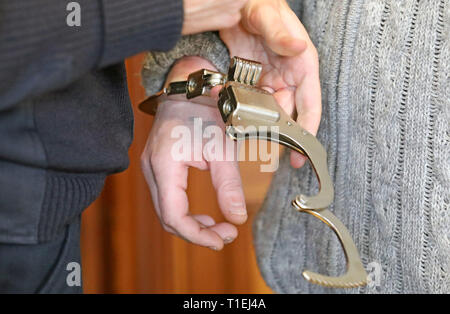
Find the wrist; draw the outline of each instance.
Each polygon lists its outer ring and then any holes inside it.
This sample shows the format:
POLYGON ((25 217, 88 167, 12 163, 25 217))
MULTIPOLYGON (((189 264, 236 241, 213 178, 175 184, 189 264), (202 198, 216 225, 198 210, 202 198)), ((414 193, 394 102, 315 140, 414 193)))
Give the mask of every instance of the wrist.
POLYGON ((165 85, 167 86, 170 82, 187 80, 189 74, 202 69, 206 69, 214 71, 217 71, 217 68, 208 60, 204 58, 196 56, 185 56, 177 61, 172 68, 167 77, 165 85))

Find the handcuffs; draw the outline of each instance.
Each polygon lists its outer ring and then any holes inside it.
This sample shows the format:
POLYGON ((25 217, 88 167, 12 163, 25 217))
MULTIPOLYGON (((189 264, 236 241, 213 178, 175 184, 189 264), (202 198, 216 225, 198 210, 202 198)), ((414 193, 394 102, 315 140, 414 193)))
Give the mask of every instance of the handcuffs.
POLYGON ((196 102, 203 103, 211 102, 212 98, 208 97, 212 88, 223 84, 217 105, 226 127, 226 134, 235 140, 249 138, 254 138, 275 141, 304 155, 308 158, 316 174, 320 187, 318 193, 312 196, 298 195, 292 202, 293 207, 299 211, 311 214, 326 224, 335 232, 344 250, 347 262, 347 270, 345 274, 335 277, 320 274, 307 270, 303 271, 302 275, 309 282, 329 287, 350 288, 367 285, 367 275, 362 263, 357 249, 347 229, 338 218, 327 209, 334 199, 334 188, 328 172, 326 151, 317 138, 305 130, 288 115, 278 104, 272 94, 256 86, 262 70, 262 65, 257 62, 233 56, 227 75, 204 69, 190 74, 187 81, 173 82, 158 93, 147 98, 139 106, 141 111, 154 115, 158 106, 165 98, 184 99, 191 99, 196 98, 196 102), (270 127, 276 126, 277 134, 271 128, 271 132, 259 133, 258 127, 270 127), (249 129, 248 126, 257 126, 249 129))

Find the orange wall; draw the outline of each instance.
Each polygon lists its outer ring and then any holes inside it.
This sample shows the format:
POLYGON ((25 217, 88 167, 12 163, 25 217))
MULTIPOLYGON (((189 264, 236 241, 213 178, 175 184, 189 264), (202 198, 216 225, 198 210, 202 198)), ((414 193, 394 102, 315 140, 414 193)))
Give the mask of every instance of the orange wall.
MULTIPOLYGON (((259 274, 252 245, 251 220, 261 204, 270 181, 271 174, 258 172, 259 163, 240 162, 249 214, 249 222, 239 228, 239 237, 221 252, 216 252, 187 243, 165 232, 161 227, 153 209, 152 201, 143 176, 140 171, 139 156, 144 146, 153 118, 138 111, 136 105, 145 95, 141 84, 140 71, 143 59, 142 54, 126 60, 130 95, 135 113, 135 139, 129 152, 130 166, 128 171, 107 178, 105 189, 99 199, 83 213, 82 240, 83 279, 85 293, 271 293, 259 274)), ((188 196, 195 214, 207 209, 215 220, 222 220, 208 172, 193 170, 189 176, 188 196)))

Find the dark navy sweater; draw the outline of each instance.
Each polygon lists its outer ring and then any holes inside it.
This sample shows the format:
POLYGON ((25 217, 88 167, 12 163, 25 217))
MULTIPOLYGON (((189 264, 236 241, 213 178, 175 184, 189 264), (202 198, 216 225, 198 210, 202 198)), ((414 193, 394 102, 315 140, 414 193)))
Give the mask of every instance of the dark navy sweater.
POLYGON ((183 9, 181 0, 79 0, 81 21, 81 26, 68 26, 66 22, 68 0, 16 0, 12 1, 0 0, 0 242, 15 243, 36 243, 50 240, 85 209, 99 194, 107 175, 128 168, 128 149, 132 140, 133 126, 133 116, 127 90, 123 59, 145 50, 168 50, 175 44, 181 33, 183 9))

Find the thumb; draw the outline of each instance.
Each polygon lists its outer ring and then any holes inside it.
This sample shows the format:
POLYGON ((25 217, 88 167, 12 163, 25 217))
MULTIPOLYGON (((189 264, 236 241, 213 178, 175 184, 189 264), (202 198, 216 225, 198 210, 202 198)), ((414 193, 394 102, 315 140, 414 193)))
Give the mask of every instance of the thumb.
POLYGON ((216 191, 218 201, 223 214, 228 221, 235 224, 243 224, 247 219, 247 213, 245 199, 237 161, 210 161, 210 167, 211 177, 213 185, 216 191))
POLYGON ((256 1, 255 5, 247 7, 244 11, 244 16, 242 20, 243 26, 250 32, 262 36, 268 47, 274 52, 282 56, 294 56, 299 54, 307 48, 307 42, 298 36, 298 31, 300 22, 296 16, 284 1, 256 1))

